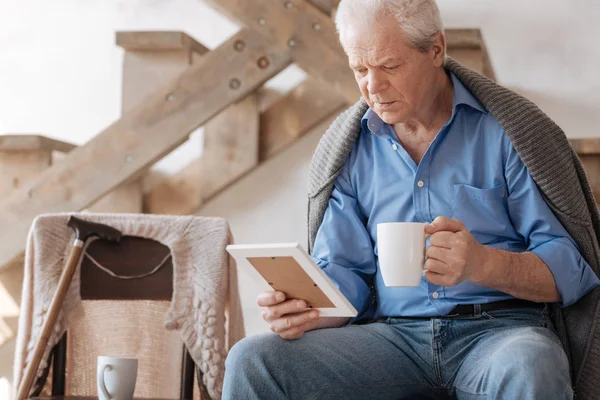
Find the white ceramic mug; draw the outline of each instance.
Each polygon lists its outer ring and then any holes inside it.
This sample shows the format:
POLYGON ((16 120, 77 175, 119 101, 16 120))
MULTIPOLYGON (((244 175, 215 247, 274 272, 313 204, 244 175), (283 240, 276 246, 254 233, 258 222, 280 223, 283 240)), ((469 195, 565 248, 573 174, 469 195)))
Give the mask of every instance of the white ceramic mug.
POLYGON ((97 360, 97 387, 99 400, 131 400, 133 397, 137 377, 138 361, 136 358, 128 358, 99 356, 97 360))
POLYGON ((381 223, 377 225, 377 242, 379 265, 383 280, 385 285, 389 287, 415 287, 420 285, 424 267, 425 252, 426 240, 428 236, 424 231, 425 223, 403 222, 395 222, 393 223, 381 223))

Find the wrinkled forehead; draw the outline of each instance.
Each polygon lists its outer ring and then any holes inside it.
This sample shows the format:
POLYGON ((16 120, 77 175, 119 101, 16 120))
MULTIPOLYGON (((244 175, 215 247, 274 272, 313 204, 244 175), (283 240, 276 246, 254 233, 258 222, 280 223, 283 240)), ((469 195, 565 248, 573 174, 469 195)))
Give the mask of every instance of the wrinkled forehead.
POLYGON ((413 50, 404 40, 402 34, 397 34, 389 35, 383 32, 367 35, 369 36, 356 34, 348 37, 344 45, 344 49, 347 55, 350 64, 361 64, 365 62, 373 64, 383 63, 389 59, 409 59, 413 50))
POLYGON ((354 18, 355 22, 348 21, 345 25, 344 29, 340 31, 340 41, 348 56, 364 56, 375 53, 380 54, 386 52, 392 53, 405 51, 406 43, 402 29, 395 18, 389 17, 370 20, 368 18, 363 20, 358 18, 354 18))

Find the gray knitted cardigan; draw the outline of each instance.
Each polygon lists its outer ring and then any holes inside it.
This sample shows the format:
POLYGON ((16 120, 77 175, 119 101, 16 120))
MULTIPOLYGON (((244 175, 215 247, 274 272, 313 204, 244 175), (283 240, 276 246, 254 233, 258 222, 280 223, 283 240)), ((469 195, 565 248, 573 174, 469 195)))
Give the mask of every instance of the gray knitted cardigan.
MULTIPOLYGON (((596 274, 600 275, 600 252, 598 240, 600 236, 600 215, 580 161, 561 129, 534 104, 517 94, 470 70, 450 58, 445 69, 454 73, 481 103, 502 125, 522 160, 539 187, 546 201, 561 222, 577 243, 583 256, 592 267, 596 274)), ((556 329, 571 361, 571 375, 578 397, 585 399, 600 399, 600 330, 598 330, 600 288, 596 288, 573 305, 563 309, 553 306, 552 314, 556 329)), ((323 136, 313 156, 309 173, 308 221, 309 251, 312 252, 317 231, 322 221, 335 180, 361 131, 361 119, 368 106, 362 99, 340 115, 323 136)))

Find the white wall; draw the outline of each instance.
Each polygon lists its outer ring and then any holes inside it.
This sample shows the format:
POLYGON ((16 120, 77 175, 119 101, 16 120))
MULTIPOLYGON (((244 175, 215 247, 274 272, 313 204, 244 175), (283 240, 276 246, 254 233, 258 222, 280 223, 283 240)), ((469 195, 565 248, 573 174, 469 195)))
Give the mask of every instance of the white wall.
MULTIPOLYGON (((40 133, 81 145, 119 117, 122 50, 114 45, 115 30, 183 30, 211 48, 218 46, 239 28, 236 24, 221 16, 198 0, 115 0, 93 1, 63 0, 0 0, 0 133, 40 133)), ((499 80, 508 87, 529 97, 559 123, 570 137, 600 136, 600 45, 600 2, 594 0, 439 0, 446 27, 481 27, 499 80)), ((307 163, 323 126, 305 138, 294 149, 265 164, 253 175, 205 207, 203 214, 224 216, 230 220, 238 242, 294 241, 305 242, 305 192, 307 163)), ((175 171, 200 151, 198 139, 161 163, 161 170, 175 171)), ((271 85, 284 91, 303 77, 293 70, 271 85)), ((252 289, 244 288, 244 297, 249 317, 257 318, 252 289)), ((264 324, 249 319, 248 326, 251 334, 265 329, 264 324)))

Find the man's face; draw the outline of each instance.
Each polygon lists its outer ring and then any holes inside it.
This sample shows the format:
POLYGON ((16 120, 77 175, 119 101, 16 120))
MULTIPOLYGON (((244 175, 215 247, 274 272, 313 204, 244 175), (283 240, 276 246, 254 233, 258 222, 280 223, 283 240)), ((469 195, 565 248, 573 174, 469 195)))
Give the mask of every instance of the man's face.
POLYGON ((439 47, 423 53, 407 44, 404 39, 404 35, 395 17, 378 17, 376 23, 350 23, 341 39, 344 48, 349 58, 349 65, 353 71, 363 97, 371 108, 388 124, 403 123, 412 118, 422 107, 428 96, 434 93, 435 75, 442 63, 439 47))

